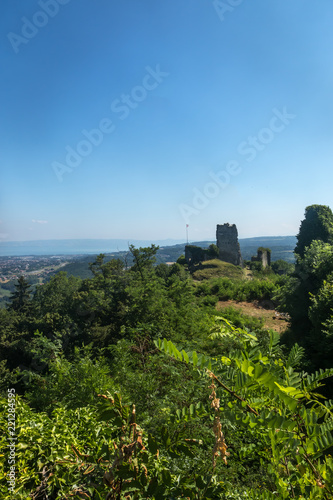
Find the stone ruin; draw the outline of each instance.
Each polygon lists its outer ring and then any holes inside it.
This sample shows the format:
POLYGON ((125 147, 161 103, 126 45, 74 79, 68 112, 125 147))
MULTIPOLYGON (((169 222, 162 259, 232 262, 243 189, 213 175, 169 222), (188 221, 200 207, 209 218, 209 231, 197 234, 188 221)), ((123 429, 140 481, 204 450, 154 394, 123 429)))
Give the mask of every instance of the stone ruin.
POLYGON ((265 268, 270 266, 271 264, 271 252, 269 249, 259 248, 258 248, 257 252, 257 256, 251 257, 251 261, 254 262, 261 262, 262 264, 262 268, 265 269, 265 268))
POLYGON ((192 245, 185 245, 185 259, 188 264, 191 265, 215 258, 234 265, 238 265, 243 266, 239 242, 238 241, 238 234, 236 225, 227 223, 222 225, 217 225, 216 234, 217 245, 219 253, 218 257, 211 254, 215 252, 210 247, 207 249, 203 249, 200 247, 192 245))
POLYGON ((226 262, 230 263, 234 265, 238 265, 242 266, 242 260, 239 242, 238 241, 238 233, 236 225, 227 223, 222 225, 217 225, 216 234, 217 246, 219 249, 219 259, 226 262))
POLYGON ((202 248, 197 246, 191 245, 186 245, 185 248, 185 259, 188 264, 194 264, 205 261, 210 259, 210 257, 205 249, 202 248))

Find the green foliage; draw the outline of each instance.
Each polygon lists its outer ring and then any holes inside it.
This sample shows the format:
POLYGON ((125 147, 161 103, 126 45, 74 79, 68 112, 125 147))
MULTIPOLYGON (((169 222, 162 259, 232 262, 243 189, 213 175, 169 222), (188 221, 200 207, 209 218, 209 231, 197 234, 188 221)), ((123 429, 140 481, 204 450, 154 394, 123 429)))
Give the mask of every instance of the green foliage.
POLYGON ((116 386, 110 376, 110 371, 104 358, 100 357, 93 360, 91 354, 91 347, 87 346, 80 348, 76 348, 71 360, 67 360, 62 354, 60 340, 53 342, 37 332, 31 350, 38 363, 38 369, 30 370, 26 370, 22 372, 23 381, 26 386, 25 397, 33 408, 50 413, 54 407, 60 405, 67 408, 76 408, 93 404, 98 394, 107 390, 114 390, 116 386))
POLYGON ((333 345, 329 331, 325 327, 329 323, 333 313, 332 285, 333 269, 333 246, 315 239, 305 250, 303 258, 299 257, 294 276, 287 280, 281 291, 282 306, 289 314, 291 318, 291 329, 284 337, 284 341, 291 345, 296 341, 305 348, 308 367, 314 369, 331 366, 331 357, 333 345))
POLYGON ((93 263, 89 263, 89 268, 92 273, 95 277, 99 275, 99 274, 103 274, 102 267, 104 262, 105 256, 106 255, 102 253, 98 255, 97 255, 95 260, 93 263))
MULTIPOLYGON (((305 373, 295 371, 294 367, 299 362, 303 352, 297 347, 291 352, 286 363, 280 356, 278 335, 272 332, 268 352, 264 353, 259 350, 256 338, 244 330, 235 328, 224 319, 219 332, 215 332, 213 336, 234 338, 241 345, 227 356, 210 358, 193 352, 179 351, 173 343, 165 339, 156 342, 157 347, 178 361, 191 364, 202 371, 202 376, 211 377, 214 397, 214 404, 218 419, 227 418, 236 425, 255 431, 263 444, 268 471, 275 477, 275 483, 270 494, 277 493, 279 498, 327 499, 332 497, 333 479, 333 460, 326 456, 326 451, 333 446, 333 415, 331 411, 331 402, 321 403, 314 391, 320 387, 322 380, 333 375, 333 369, 320 372, 309 376, 305 373), (216 390, 220 390, 220 398, 216 399, 216 390)), ((250 498, 261 498, 261 492, 252 490, 250 498)), ((219 453, 224 460, 227 455, 225 446, 219 453)))
POLYGON ((12 293, 9 299, 10 305, 9 303, 8 308, 18 312, 26 312, 30 304, 30 290, 31 286, 24 276, 20 276, 18 280, 17 284, 15 284, 16 291, 12 293))
POLYGON ((289 275, 292 274, 295 270, 295 265, 291 263, 281 259, 280 259, 271 263, 271 267, 275 274, 287 274, 289 275))
MULTIPOLYGON (((156 248, 134 250, 137 262, 130 270, 124 269, 124 263, 116 259, 106 262, 101 254, 91 266, 94 278, 83 281, 61 272, 51 278, 50 282, 37 288, 28 312, 4 311, 0 313, 3 317, 0 323, 0 360, 5 380, 17 381, 15 371, 20 365, 20 369, 40 373, 40 364, 31 351, 37 330, 51 342, 60 342, 63 354, 70 362, 76 349, 85 344, 91 344, 96 348, 107 347, 115 343, 132 329, 140 325, 148 325, 155 336, 158 329, 165 335, 170 335, 172 339, 183 335, 190 338, 208 330, 205 325, 206 313, 194 295, 193 285, 184 267, 177 263, 167 267, 153 266, 156 248)), ((24 386, 15 386, 17 390, 26 391, 24 386)))
POLYGON ((248 316, 242 313, 239 309, 235 309, 235 308, 231 306, 225 308, 220 312, 221 316, 226 319, 235 326, 240 328, 247 329, 253 332, 258 332, 262 330, 264 322, 263 318, 259 318, 248 316))
POLYGON ((34 298, 34 302, 40 314, 43 315, 54 312, 55 310, 62 315, 68 315, 70 312, 72 307, 73 295, 78 289, 81 283, 81 280, 72 276, 68 277, 66 273, 61 271, 51 278, 49 282, 42 286, 38 287, 34 298))
POLYGON ((261 261, 249 261, 247 264, 247 266, 250 270, 259 272, 263 270, 263 266, 261 261))
POLYGON ((142 279, 144 279, 144 272, 147 271, 152 270, 153 265, 156 261, 156 254, 159 247, 151 244, 151 247, 141 247, 137 249, 132 245, 130 245, 129 248, 133 258, 134 264, 131 271, 139 273, 142 279))
POLYGON ((42 286, 38 287, 34 296, 32 305, 34 318, 29 327, 32 336, 37 329, 52 338, 58 333, 62 336, 62 341, 65 347, 77 333, 74 323, 72 319, 75 307, 75 295, 81 284, 81 280, 72 276, 68 277, 65 272, 60 272, 51 278, 49 282, 42 286))
POLYGON ((215 259, 219 257, 219 248, 214 244, 210 244, 208 248, 208 253, 210 260, 215 259))
POLYGON ((192 266, 196 265, 206 260, 207 258, 207 250, 195 245, 186 245, 185 249, 185 253, 189 256, 188 258, 189 262, 188 263, 192 266))
POLYGON ((185 265, 186 263, 185 255, 183 253, 177 260, 176 262, 181 265, 185 265))
POLYGON ((276 293, 279 287, 278 282, 274 282, 266 279, 238 280, 230 280, 226 278, 220 278, 211 282, 211 293, 218 296, 219 300, 253 301, 256 300, 271 300, 276 293))
MULTIPOLYGON (((61 493, 65 495, 72 493, 76 490, 75 483, 81 474, 73 475, 61 465, 59 461, 74 455, 72 446, 78 447, 83 453, 96 445, 97 437, 101 429, 97 422, 96 411, 86 408, 73 411, 62 408, 56 408, 51 418, 42 413, 35 413, 18 397, 16 397, 15 428, 15 435, 17 439, 15 447, 15 464, 16 474, 15 495, 8 490, 6 478, 9 471, 9 466, 7 457, 8 431, 7 414, 3 411, 0 422, 1 430, 1 443, 0 447, 4 452, 1 462, 0 477, 0 486, 1 498, 8 499, 16 498, 20 500, 25 500, 30 497, 30 493, 54 495, 54 498, 60 498, 61 493)), ((1 399, 1 406, 5 411, 7 404, 7 399, 1 399)))
MULTIPOLYGON (((204 262, 194 274, 202 272, 206 276, 200 283, 192 279, 183 264, 155 265, 156 247, 132 249, 133 265, 129 270, 119 259, 106 260, 101 253, 90 266, 93 278, 81 280, 59 273, 36 291, 27 308, 0 310, 0 371, 3 394, 12 386, 25 397, 17 397, 17 491, 16 498, 134 499, 263 499, 276 498, 327 499, 332 497, 332 459, 328 454, 333 445, 331 403, 319 396, 333 371, 320 369, 311 374, 296 370, 303 366, 310 346, 321 366, 329 368, 333 331, 332 301, 333 263, 331 245, 315 241, 298 261, 295 276, 279 277, 273 274, 245 281, 241 269, 218 260, 204 262), (215 306, 217 299, 250 300, 283 298, 285 308, 297 307, 294 291, 307 301, 306 317, 312 329, 306 341, 293 346, 285 357, 276 333, 263 330, 261 321, 247 317, 232 308, 217 313, 215 306), (216 278, 217 274, 229 270, 233 278, 216 278), (281 293, 289 288, 290 299, 281 293)), ((9 469, 5 451, 2 455, 1 498, 10 499, 5 479, 9 469)), ((6 400, 2 399, 0 446, 5 449, 7 436, 6 400)))
POLYGON ((192 269, 192 275, 194 279, 199 281, 206 280, 219 277, 224 277, 239 280, 244 278, 244 272, 240 266, 235 266, 232 264, 224 262, 218 259, 214 259, 212 260, 208 260, 193 268, 192 269))
POLYGON ((312 205, 305 208, 305 218, 301 223, 299 233, 297 236, 297 242, 295 252, 300 258, 303 258, 305 253, 306 247, 309 247, 314 240, 319 240, 325 243, 333 244, 333 214, 330 208, 324 205, 312 205))
MULTIPOLYGON (((16 471, 15 498, 22 500, 33 495, 56 498, 92 498, 101 500, 105 498, 134 499, 148 498, 161 499, 190 497, 190 499, 219 498, 223 488, 215 475, 203 476, 192 472, 189 476, 170 473, 170 462, 179 457, 194 456, 193 449, 203 444, 195 439, 187 440, 179 433, 175 435, 170 433, 167 427, 161 428, 161 440, 156 440, 152 435, 148 434, 137 424, 135 406, 131 409, 122 403, 120 394, 101 395, 101 400, 97 409, 83 408, 72 410, 57 408, 50 417, 42 413, 36 414, 16 397, 17 421, 16 471)), ((0 489, 2 498, 6 500, 14 497, 7 489, 6 480, 9 471, 5 461, 4 467, 0 472, 1 484, 0 489)), ((197 404, 174 418, 180 420, 192 419, 203 414, 201 406, 197 404)), ((3 415, 0 421, 2 450, 6 443, 6 421, 3 415)), ((6 400, 0 402, 5 406, 6 400)))
POLYGON ((155 274, 159 277, 164 279, 165 280, 168 278, 169 274, 169 267, 168 265, 164 263, 159 263, 155 268, 155 274))
POLYGON ((271 254, 271 249, 269 248, 260 246, 258 249, 258 253, 259 251, 262 252, 266 252, 270 254, 271 254))

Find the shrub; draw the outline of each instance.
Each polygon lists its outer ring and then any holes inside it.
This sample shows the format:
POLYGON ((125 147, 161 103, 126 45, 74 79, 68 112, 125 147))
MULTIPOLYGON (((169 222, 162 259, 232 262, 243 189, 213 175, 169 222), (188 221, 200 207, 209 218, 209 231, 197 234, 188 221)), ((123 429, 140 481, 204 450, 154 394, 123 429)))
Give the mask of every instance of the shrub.
POLYGON ((240 311, 231 306, 226 308, 225 308, 220 312, 221 316, 222 316, 235 326, 239 328, 245 329, 246 328, 252 331, 256 332, 262 329, 264 322, 262 318, 251 317, 244 314, 240 311))
POLYGON ((218 296, 219 300, 225 300, 248 301, 250 302, 256 300, 270 300, 278 290, 278 284, 268 280, 255 279, 247 281, 233 281, 226 278, 222 278, 215 281, 211 284, 211 293, 218 296))

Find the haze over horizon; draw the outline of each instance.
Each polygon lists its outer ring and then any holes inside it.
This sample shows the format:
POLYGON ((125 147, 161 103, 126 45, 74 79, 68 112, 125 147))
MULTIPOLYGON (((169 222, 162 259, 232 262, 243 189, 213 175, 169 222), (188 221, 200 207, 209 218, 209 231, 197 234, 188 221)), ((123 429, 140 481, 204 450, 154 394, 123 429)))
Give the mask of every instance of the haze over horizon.
MULTIPOLYGON (((114 239, 69 239, 65 240, 41 240, 19 241, 7 242, 9 241, 0 241, 0 257, 9 257, 51 255, 68 255, 109 253, 127 251, 129 250, 129 245, 133 244, 136 247, 145 247, 154 244, 165 249, 179 245, 186 245, 185 240, 175 240, 171 239, 157 240, 114 239)), ((239 238, 239 242, 241 246, 246 245, 270 247, 274 249, 277 246, 289 247, 294 248, 296 244, 296 236, 270 236, 272 237, 239 238)), ((215 237, 204 241, 197 241, 189 240, 189 244, 197 244, 215 242, 215 237)))
POLYGON ((124 0, 116 2, 61 0, 3 0, 3 15, 0 22, 2 73, 0 88, 1 111, 0 238, 1 242, 76 239, 130 239, 141 240, 186 239, 186 223, 191 241, 214 240, 216 224, 236 223, 239 238, 297 235, 306 206, 314 204, 332 205, 333 102, 332 97, 333 71, 331 61, 333 6, 331 0, 322 0, 319 6, 301 0, 285 3, 261 0, 233 2, 212 0, 165 2, 158 0, 124 0), (230 4, 225 12, 221 4, 230 4))

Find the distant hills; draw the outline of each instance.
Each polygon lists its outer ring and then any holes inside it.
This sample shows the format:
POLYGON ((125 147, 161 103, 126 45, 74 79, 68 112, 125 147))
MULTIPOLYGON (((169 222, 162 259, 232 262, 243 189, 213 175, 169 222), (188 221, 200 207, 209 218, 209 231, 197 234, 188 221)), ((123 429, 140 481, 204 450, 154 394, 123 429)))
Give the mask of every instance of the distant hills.
POLYGON ((271 236, 269 237, 258 237, 242 239, 239 239, 240 246, 243 259, 250 260, 251 256, 256 255, 258 247, 270 248, 272 252, 271 255, 272 262, 281 259, 290 262, 295 262, 294 254, 294 250, 297 242, 296 236, 271 236))
MULTIPOLYGON (((256 255, 258 247, 269 247, 272 251, 272 261, 282 259, 288 262, 294 262, 294 256, 293 252, 296 244, 296 236, 276 237, 262 237, 239 239, 243 259, 250 260, 251 256, 256 255)), ((100 251, 93 255, 92 254, 79 256, 73 261, 62 268, 62 271, 66 271, 70 275, 86 278, 92 277, 92 273, 89 269, 89 262, 94 262, 94 256, 101 252, 106 254, 106 262, 113 258, 126 258, 127 265, 131 265, 132 261, 128 252, 128 245, 124 251, 110 253, 100 251)), ((157 263, 171 263, 176 261, 185 251, 185 243, 179 243, 175 245, 161 245, 160 242, 154 242, 160 246, 157 255, 157 263)), ((213 241, 190 242, 196 246, 207 247, 212 243, 216 243, 213 241)), ((148 246, 142 243, 137 246, 148 246)))
MULTIPOLYGON (((281 259, 285 260, 289 262, 294 262, 294 250, 297 241, 296 236, 269 236, 265 237, 256 237, 239 239, 239 241, 243 260, 250 260, 252 256, 256 256, 258 247, 270 248, 272 251, 271 257, 273 261, 281 259)), ((185 243, 184 243, 166 247, 161 247, 157 254, 160 259, 165 262, 165 257, 170 256, 169 261, 176 261, 180 255, 184 253, 185 243)), ((201 241, 199 242, 192 242, 190 243, 204 248, 217 241, 201 241)))
MULTIPOLYGON (((73 239, 71 240, 41 240, 21 242, 17 241, 11 242, 0 242, 0 256, 55 255, 88 255, 92 256, 100 253, 111 254, 123 254, 128 252, 129 245, 132 244, 137 247, 144 247, 149 246, 154 243, 159 246, 158 257, 158 262, 173 262, 177 260, 180 255, 184 253, 185 241, 169 239, 163 240, 136 240, 114 239, 73 239)), ((293 252, 297 241, 295 236, 270 236, 268 237, 259 237, 239 239, 243 259, 248 260, 256 253, 258 247, 269 247, 272 251, 272 261, 282 259, 290 262, 294 262, 294 256, 293 252)), ((207 247, 216 241, 208 241, 192 242, 189 243, 203 247, 207 247)))
MULTIPOLYGON (((41 260, 56 256, 62 256, 68 263, 61 267, 61 271, 65 271, 69 275, 77 276, 83 279, 93 277, 92 273, 89 268, 89 263, 94 262, 97 255, 101 253, 105 253, 105 262, 117 257, 123 260, 126 266, 132 266, 132 258, 128 248, 129 244, 141 247, 149 246, 153 243, 159 246, 156 256, 157 264, 164 263, 170 264, 177 261, 180 256, 185 253, 185 247, 186 243, 175 240, 159 240, 155 241, 143 240, 129 240, 111 239, 109 240, 55 240, 20 242, 0 242, 0 258, 5 260, 12 257, 19 259, 28 256, 34 256, 38 262, 41 258, 40 268, 44 267, 41 260)), ((272 262, 281 259, 291 263, 295 262, 294 251, 297 240, 295 236, 276 236, 272 237, 259 237, 239 239, 243 260, 250 260, 252 256, 256 255, 258 247, 271 248, 272 262)), ((191 241, 190 243, 205 248, 216 241, 203 241, 195 242, 191 241)), ((59 271, 55 269, 48 272, 47 280, 59 271)))

